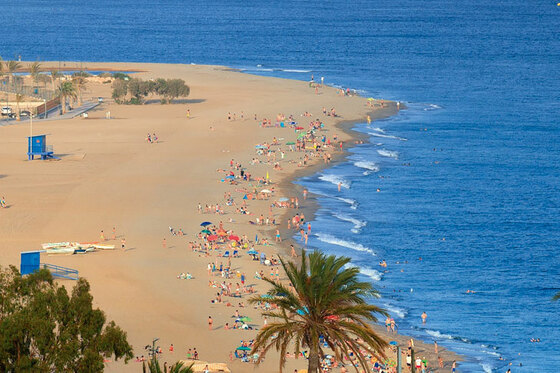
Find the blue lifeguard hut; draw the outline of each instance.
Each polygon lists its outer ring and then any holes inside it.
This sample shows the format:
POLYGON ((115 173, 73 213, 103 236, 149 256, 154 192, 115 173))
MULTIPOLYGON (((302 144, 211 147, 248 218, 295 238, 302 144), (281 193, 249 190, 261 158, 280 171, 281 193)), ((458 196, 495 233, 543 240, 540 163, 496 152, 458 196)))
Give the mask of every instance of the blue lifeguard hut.
POLYGON ((56 278, 61 278, 73 280, 78 280, 78 270, 73 269, 54 265, 51 264, 41 263, 40 256, 42 251, 28 251, 26 252, 21 252, 20 271, 21 275, 25 275, 30 274, 42 268, 47 269, 51 272, 52 276, 56 278))
POLYGON ((35 156, 40 156, 42 160, 51 159, 58 159, 54 155, 52 145, 48 146, 46 143, 46 135, 38 135, 34 136, 28 136, 28 150, 27 154, 29 160, 33 160, 35 156))

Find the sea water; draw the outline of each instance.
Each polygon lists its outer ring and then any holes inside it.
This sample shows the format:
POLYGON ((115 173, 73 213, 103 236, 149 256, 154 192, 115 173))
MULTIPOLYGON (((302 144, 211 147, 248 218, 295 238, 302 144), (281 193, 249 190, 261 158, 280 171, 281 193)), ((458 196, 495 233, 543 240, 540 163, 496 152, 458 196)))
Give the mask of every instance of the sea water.
POLYGON ((388 120, 356 126, 356 130, 369 134, 370 142, 353 148, 347 161, 298 181, 317 195, 320 204, 309 245, 329 253, 350 256, 365 280, 374 283, 383 296, 377 301, 395 317, 401 332, 445 346, 468 357, 461 365, 462 372, 505 372, 510 361, 514 372, 559 372, 560 304, 550 300, 560 286, 560 193, 560 130, 557 125, 560 106, 560 8, 552 1, 370 0, 283 1, 279 2, 232 1, 134 0, 83 2, 68 0, 3 0, 0 18, 0 54, 5 60, 20 56, 27 60, 122 61, 223 64, 251 73, 309 80, 311 74, 333 86, 357 88, 364 95, 404 101, 409 109, 388 120), (428 313, 427 324, 421 324, 420 313, 428 313), (530 338, 541 338, 541 343, 531 343, 530 338), (336 190, 338 182, 344 182, 340 193, 336 190), (386 259, 386 270, 377 264, 386 259))

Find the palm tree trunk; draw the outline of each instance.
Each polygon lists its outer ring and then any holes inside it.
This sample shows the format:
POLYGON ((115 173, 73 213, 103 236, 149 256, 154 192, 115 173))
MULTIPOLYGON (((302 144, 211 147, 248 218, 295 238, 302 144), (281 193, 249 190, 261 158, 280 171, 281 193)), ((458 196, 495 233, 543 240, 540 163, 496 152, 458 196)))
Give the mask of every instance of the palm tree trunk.
POLYGON ((61 96, 61 102, 62 114, 65 114, 66 110, 66 97, 62 95, 61 96))
POLYGON ((319 371, 320 359, 319 354, 318 341, 313 341, 310 347, 310 351, 308 361, 308 373, 318 373, 319 371))

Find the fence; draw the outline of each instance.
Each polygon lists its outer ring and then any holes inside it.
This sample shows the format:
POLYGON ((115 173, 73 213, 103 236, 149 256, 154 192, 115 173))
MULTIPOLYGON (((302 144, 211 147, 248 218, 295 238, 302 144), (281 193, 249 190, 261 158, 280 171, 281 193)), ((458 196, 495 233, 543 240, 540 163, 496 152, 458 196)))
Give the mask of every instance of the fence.
POLYGON ((5 80, 0 83, 0 91, 3 92, 15 94, 21 94, 26 96, 35 98, 43 100, 52 100, 55 96, 54 91, 50 90, 43 87, 38 87, 26 86, 22 84, 14 83, 8 84, 5 80))

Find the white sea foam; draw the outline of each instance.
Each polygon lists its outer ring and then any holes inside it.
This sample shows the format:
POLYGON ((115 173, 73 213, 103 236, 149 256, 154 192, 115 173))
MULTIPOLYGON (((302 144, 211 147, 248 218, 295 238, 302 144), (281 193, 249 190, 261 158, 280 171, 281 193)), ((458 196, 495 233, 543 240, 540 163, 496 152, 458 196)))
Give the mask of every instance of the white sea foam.
POLYGON ((442 108, 441 106, 434 104, 429 104, 428 107, 424 108, 424 111, 427 111, 440 109, 442 108))
POLYGON ((377 164, 373 162, 369 161, 356 161, 355 163, 354 161, 354 166, 365 169, 375 172, 379 172, 379 168, 377 164))
POLYGON ((486 363, 482 363, 484 364, 481 364, 481 366, 485 373, 491 373, 493 372, 493 368, 492 365, 486 363))
POLYGON ((349 222, 355 225, 351 231, 354 233, 359 233, 361 228, 362 228, 368 223, 364 221, 362 221, 353 217, 341 214, 334 214, 335 217, 341 220, 349 222))
POLYGON ((280 69, 280 71, 296 73, 309 73, 312 71, 310 70, 291 69, 280 69))
POLYGON ((352 199, 340 197, 334 197, 337 199, 348 204, 349 204, 351 209, 356 210, 357 208, 357 201, 356 201, 352 199))
POLYGON ((402 319, 405 318, 406 314, 407 314, 406 311, 395 306, 393 306, 389 304, 384 304, 385 309, 392 315, 396 315, 398 317, 402 319))
POLYGON ((432 336, 432 337, 444 339, 454 339, 454 337, 450 335, 441 333, 438 331, 437 331, 426 329, 426 333, 432 336))
POLYGON ((382 133, 385 133, 385 130, 378 127, 375 127, 371 129, 375 130, 374 131, 382 133))
POLYGON ((391 135, 381 134, 383 133, 368 132, 368 134, 374 137, 384 138, 400 140, 401 141, 407 141, 407 139, 405 138, 400 137, 391 135))
POLYGON ((350 189, 350 182, 339 176, 331 174, 323 174, 318 178, 322 180, 329 182, 335 185, 337 185, 340 183, 342 187, 346 189, 350 189))
POLYGON ((375 281, 380 281, 382 276, 382 274, 374 269, 361 267, 350 264, 345 265, 345 268, 358 268, 361 274, 362 274, 370 278, 375 281))
POLYGON ((354 242, 343 240, 329 234, 321 233, 317 233, 316 236, 318 240, 327 243, 334 245, 348 248, 354 250, 363 252, 367 252, 374 255, 376 254, 371 249, 364 246, 360 244, 354 242))
POLYGON ((396 151, 392 151, 384 149, 379 149, 381 150, 377 150, 378 154, 382 156, 391 158, 396 159, 398 159, 399 153, 396 151))

